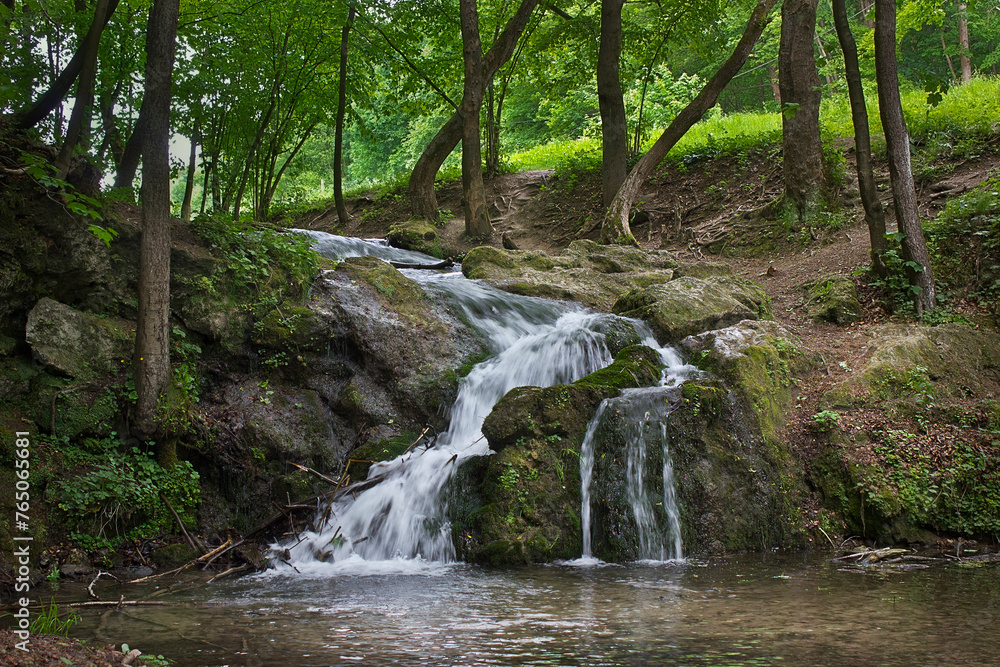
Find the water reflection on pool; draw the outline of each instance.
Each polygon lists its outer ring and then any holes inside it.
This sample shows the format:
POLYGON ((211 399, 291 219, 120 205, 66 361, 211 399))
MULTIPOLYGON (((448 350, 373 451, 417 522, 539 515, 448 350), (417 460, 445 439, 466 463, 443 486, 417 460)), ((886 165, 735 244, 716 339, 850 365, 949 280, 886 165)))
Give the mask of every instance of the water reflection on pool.
MULTIPOLYGON (((573 563, 497 571, 466 565, 385 564, 373 569, 316 570, 308 573, 271 573, 208 585, 190 580, 141 589, 105 585, 99 590, 105 599, 142 597, 179 603, 175 606, 83 611, 84 620, 72 634, 110 643, 127 642, 147 653, 162 653, 182 665, 631 665, 664 664, 713 665, 779 664, 792 665, 903 664, 997 665, 1000 661, 1000 564, 938 566, 920 570, 861 569, 830 562, 811 554, 732 557, 682 563, 646 563, 618 566, 573 563)), ((63 587, 56 599, 85 594, 81 588, 63 587)))

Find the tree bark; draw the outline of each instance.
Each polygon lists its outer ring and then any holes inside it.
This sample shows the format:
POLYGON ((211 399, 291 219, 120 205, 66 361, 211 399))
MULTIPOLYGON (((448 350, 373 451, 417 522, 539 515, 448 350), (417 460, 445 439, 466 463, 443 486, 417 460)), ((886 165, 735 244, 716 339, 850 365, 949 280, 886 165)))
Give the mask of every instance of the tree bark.
POLYGON ((192 215, 192 207, 193 191, 195 179, 197 152, 196 131, 190 138, 190 149, 188 165, 186 176, 184 196, 181 209, 181 219, 186 222, 190 222, 192 215))
POLYGON ((870 238, 871 274, 881 277, 887 275, 883 256, 886 248, 884 211, 877 192, 872 163, 869 123, 855 40, 849 26, 845 0, 832 0, 833 16, 838 37, 845 61, 845 77, 848 88, 854 130, 856 154, 856 166, 859 188, 870 238))
POLYGON ((746 62, 762 32, 770 20, 768 15, 777 0, 759 0, 749 18, 741 39, 730 56, 710 79, 695 98, 679 113, 651 148, 638 162, 628 174, 602 221, 602 242, 636 245, 629 226, 630 208, 642 185, 675 144, 716 102, 720 93, 746 62))
POLYGON ((36 125, 55 109, 60 106, 83 69, 85 61, 88 56, 88 45, 91 34, 96 32, 98 43, 103 29, 107 25, 119 4, 119 0, 110 0, 106 12, 99 21, 95 10, 95 18, 85 38, 70 61, 53 83, 51 87, 36 100, 31 106, 16 113, 13 117, 13 126, 17 129, 29 129, 36 125))
MULTIPOLYGON (((459 108, 432 139, 417 161, 411 173, 408 190, 413 216, 434 220, 438 217, 437 201, 434 191, 434 181, 441 166, 452 151, 462 139, 464 122, 463 112, 459 108)), ((517 11, 507 23, 503 31, 483 58, 483 77, 484 83, 492 80, 496 73, 511 57, 532 13, 540 0, 522 0, 517 11)))
POLYGON ((784 0, 782 7, 782 21, 779 51, 779 81, 782 103, 783 171, 786 201, 792 205, 800 222, 809 216, 819 204, 823 178, 822 150, 819 127, 820 84, 814 56, 814 38, 818 0, 784 0))
POLYGON ((902 248, 903 259, 921 266, 922 270, 908 269, 911 284, 918 288, 914 301, 919 316, 935 307, 935 290, 929 256, 918 214, 915 187, 911 167, 908 135, 901 104, 897 67, 896 42, 896 0, 875 0, 876 26, 874 38, 876 74, 881 120, 885 134, 898 232, 903 233, 902 248))
POLYGON ((602 131, 602 200, 605 207, 609 207, 627 174, 627 124, 621 86, 619 66, 622 41, 622 20, 621 16, 624 0, 603 0, 601 7, 601 27, 597 71, 597 88, 602 131))
POLYGON ((463 117, 462 144, 462 162, 463 200, 466 234, 470 237, 487 237, 493 230, 486 210, 485 191, 482 174, 479 112, 482 105, 484 90, 483 58, 479 30, 477 0, 460 0, 460 6, 464 67, 464 90, 461 108, 463 117))
POLYGON ((355 5, 351 5, 343 28, 340 51, 338 103, 335 127, 334 166, 334 198, 340 224, 345 227, 350 219, 343 196, 343 147, 347 92, 347 74, 349 35, 356 13, 355 5))
POLYGON ((972 76, 968 22, 968 8, 965 2, 960 1, 958 4, 958 34, 960 53, 960 57, 961 79, 962 83, 967 83, 971 80, 972 76))
MULTIPOLYGON (((169 353, 170 205, 170 177, 169 154, 171 86, 175 42, 180 0, 154 0, 149 17, 146 39, 146 61, 144 105, 148 111, 142 138, 144 161, 141 191, 142 201, 142 223, 138 283, 138 314, 135 353, 133 365, 137 394, 135 428, 142 437, 150 437, 157 433, 156 413, 160 396, 168 386, 170 376, 169 353)), ((161 462, 169 462, 172 452, 164 445, 159 445, 157 455, 161 462)))
POLYGON ((59 179, 64 179, 68 173, 73 154, 78 145, 84 142, 89 135, 96 79, 98 55, 101 37, 106 20, 110 0, 98 0, 93 21, 85 37, 81 48, 84 54, 76 91, 74 106, 63 143, 55 162, 59 179))
POLYGON ((140 106, 133 131, 126 142, 117 169, 113 188, 132 188, 135 180, 142 154, 142 139, 144 132, 145 99, 140 106))

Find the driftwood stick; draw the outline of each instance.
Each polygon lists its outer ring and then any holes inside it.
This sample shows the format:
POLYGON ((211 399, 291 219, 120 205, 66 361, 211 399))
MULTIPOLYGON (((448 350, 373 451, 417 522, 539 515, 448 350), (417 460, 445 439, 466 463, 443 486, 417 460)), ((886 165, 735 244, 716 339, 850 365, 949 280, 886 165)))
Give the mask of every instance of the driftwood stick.
POLYGON ((426 434, 431 428, 428 424, 420 434, 416 440, 408 446, 408 447, 404 452, 404 454, 408 453, 423 439, 426 434))
POLYGON ((161 492, 159 495, 161 499, 168 508, 175 519, 183 534, 194 551, 199 554, 204 554, 206 550, 205 550, 204 546, 196 542, 187 531, 181 519, 167 499, 165 495, 161 492))
POLYGON ((99 569, 96 575, 87 587, 88 596, 95 600, 100 600, 100 597, 93 591, 93 587, 98 580, 103 576, 107 576, 120 582, 119 578, 105 571, 99 569))
POLYGON ((241 565, 232 567, 216 575, 209 579, 206 583, 211 583, 218 579, 228 576, 235 573, 244 571, 248 569, 248 567, 245 563, 241 565))
POLYGON ((335 485, 338 483, 331 478, 309 467, 298 464, 290 461, 291 465, 312 475, 331 485, 335 485))

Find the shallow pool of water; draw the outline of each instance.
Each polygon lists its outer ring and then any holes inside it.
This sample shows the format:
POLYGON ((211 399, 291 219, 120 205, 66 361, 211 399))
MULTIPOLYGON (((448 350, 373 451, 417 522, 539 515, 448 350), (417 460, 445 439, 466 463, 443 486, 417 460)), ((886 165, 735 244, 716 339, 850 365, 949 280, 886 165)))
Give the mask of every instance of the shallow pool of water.
MULTIPOLYGON (((162 653, 182 665, 639 665, 656 664, 719 665, 1000 664, 1000 564, 938 566, 914 570, 849 567, 808 554, 731 557, 680 563, 642 563, 623 566, 567 564, 492 571, 462 564, 403 568, 390 563, 378 568, 352 572, 350 564, 303 573, 270 573, 207 585, 191 579, 145 587, 123 587, 102 581, 97 588, 104 598, 150 599, 177 603, 172 606, 80 610, 83 618, 71 635, 109 643, 127 642, 147 653, 162 653)), ((82 586, 62 586, 55 599, 65 601, 86 594, 82 586)))

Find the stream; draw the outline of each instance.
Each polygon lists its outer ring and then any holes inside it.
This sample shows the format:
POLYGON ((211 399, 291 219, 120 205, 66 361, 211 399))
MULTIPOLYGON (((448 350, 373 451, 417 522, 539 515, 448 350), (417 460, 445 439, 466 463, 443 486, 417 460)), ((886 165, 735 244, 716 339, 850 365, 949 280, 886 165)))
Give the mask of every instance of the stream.
MULTIPOLYGON (((560 564, 496 571, 459 563, 420 569, 417 574, 366 572, 311 576, 275 571, 205 586, 203 579, 126 587, 103 581, 95 587, 104 599, 149 599, 172 602, 177 606, 127 608, 120 611, 85 609, 72 635, 102 642, 127 643, 148 653, 162 653, 184 666, 445 665, 932 665, 996 665, 1000 650, 1000 564, 952 565, 913 570, 854 567, 826 561, 820 553, 742 555, 669 564, 640 563, 618 566, 560 564)), ((55 593, 56 600, 86 599, 85 584, 72 584, 55 593)))
MULTIPOLYGON (((581 454, 583 551, 579 560, 512 569, 489 569, 457 562, 440 494, 462 459, 490 453, 479 429, 494 403, 514 386, 569 383, 613 361, 604 338, 612 316, 592 313, 575 305, 509 295, 451 273, 406 269, 405 273, 477 331, 493 354, 465 377, 449 415, 451 424, 433 446, 371 468, 385 481, 319 512, 315 528, 295 543, 274 544, 274 568, 260 574, 208 584, 196 575, 125 587, 103 579, 94 587, 103 599, 151 600, 168 604, 117 609, 83 607, 71 635, 102 643, 128 644, 150 654, 163 654, 179 665, 313 666, 318 665, 714 665, 999 664, 1000 655, 1000 563, 973 562, 893 567, 862 567, 830 561, 820 552, 754 554, 704 559, 685 557, 679 529, 669 445, 657 411, 669 410, 669 396, 692 370, 670 348, 659 348, 642 322, 631 323, 645 344, 658 349, 666 369, 659 387, 628 391, 603 403, 588 428, 581 454), (627 467, 629 493, 644 561, 614 566, 590 557, 590 484, 601 414, 619 413, 634 429, 627 467), (651 447, 664 459, 654 498, 643 492, 651 447)), ((322 254, 335 258, 366 253, 408 264, 434 264, 432 257, 310 231, 322 254)), ((50 595, 59 603, 87 599, 86 582, 64 584, 50 595)))

